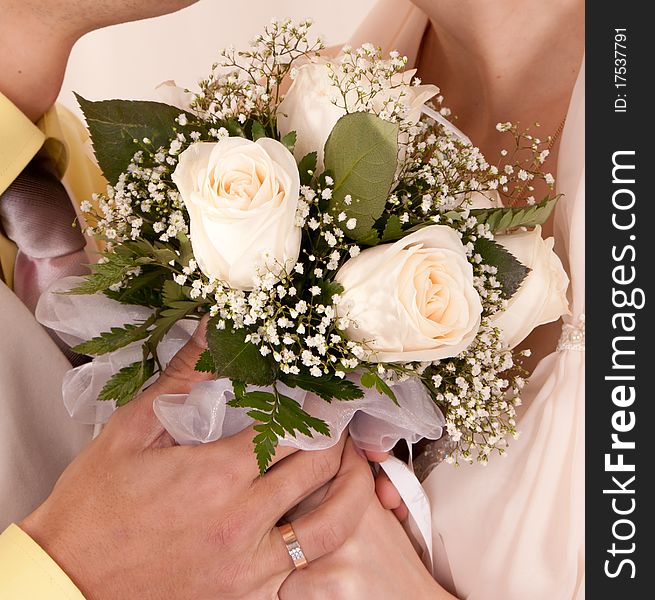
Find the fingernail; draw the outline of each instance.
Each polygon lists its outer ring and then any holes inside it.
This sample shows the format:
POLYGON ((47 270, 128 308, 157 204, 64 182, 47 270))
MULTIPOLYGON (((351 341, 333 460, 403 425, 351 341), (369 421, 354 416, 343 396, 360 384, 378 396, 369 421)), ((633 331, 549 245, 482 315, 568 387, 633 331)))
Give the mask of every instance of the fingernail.
POLYGON ((207 343, 206 332, 207 324, 209 319, 209 315, 205 315, 201 320, 198 325, 193 335, 193 339, 194 343, 203 348, 207 348, 208 344, 207 343))

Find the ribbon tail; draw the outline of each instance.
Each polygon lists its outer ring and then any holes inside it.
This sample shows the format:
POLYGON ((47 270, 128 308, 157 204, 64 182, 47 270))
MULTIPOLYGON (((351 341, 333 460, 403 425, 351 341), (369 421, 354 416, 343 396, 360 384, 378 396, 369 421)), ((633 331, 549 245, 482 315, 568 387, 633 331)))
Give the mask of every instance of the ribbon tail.
POLYGON ((460 130, 441 114, 428 106, 424 105, 421 110, 427 116, 438 122, 445 128, 450 131, 459 139, 463 142, 472 145, 471 139, 460 130))
POLYGON ((380 463, 380 467, 384 470, 391 482, 395 486, 406 506, 409 513, 410 527, 418 533, 418 541, 423 550, 422 559, 429 571, 433 576, 433 551, 431 510, 429 500, 418 479, 406 464, 394 457, 390 457, 385 461, 380 463))

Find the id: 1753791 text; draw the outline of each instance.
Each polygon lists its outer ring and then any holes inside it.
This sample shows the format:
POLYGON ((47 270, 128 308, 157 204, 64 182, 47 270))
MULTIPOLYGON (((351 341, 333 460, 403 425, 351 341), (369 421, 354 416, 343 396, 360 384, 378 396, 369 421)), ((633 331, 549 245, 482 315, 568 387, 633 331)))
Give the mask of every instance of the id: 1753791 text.
POLYGON ((614 112, 619 113, 623 113, 627 112, 627 35, 627 29, 623 28, 616 28, 614 31, 614 85, 616 89, 616 96, 614 102, 614 112))

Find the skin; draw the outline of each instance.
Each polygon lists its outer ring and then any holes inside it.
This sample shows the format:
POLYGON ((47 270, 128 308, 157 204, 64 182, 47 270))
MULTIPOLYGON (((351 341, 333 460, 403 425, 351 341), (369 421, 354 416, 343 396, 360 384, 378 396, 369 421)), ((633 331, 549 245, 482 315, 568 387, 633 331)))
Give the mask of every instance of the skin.
POLYGON ((0 92, 6 96, 33 121, 38 120, 55 101, 60 90, 71 49, 77 40, 87 33, 106 26, 158 16, 176 11, 194 4, 196 0, 0 0, 0 92))
POLYGON ((249 429, 233 437, 196 447, 177 446, 153 414, 152 402, 159 394, 188 393, 192 384, 206 377, 193 369, 205 345, 200 334, 177 354, 161 378, 130 404, 116 411, 99 437, 65 470, 48 500, 19 525, 64 569, 88 600, 124 598, 198 600, 214 598, 272 599, 294 567, 276 524, 291 509, 318 489, 322 489, 321 501, 293 520, 294 529, 310 561, 334 551, 351 537, 374 493, 373 479, 367 461, 346 438, 327 451, 301 452, 280 447, 268 473, 260 478, 252 447, 253 430, 249 429))

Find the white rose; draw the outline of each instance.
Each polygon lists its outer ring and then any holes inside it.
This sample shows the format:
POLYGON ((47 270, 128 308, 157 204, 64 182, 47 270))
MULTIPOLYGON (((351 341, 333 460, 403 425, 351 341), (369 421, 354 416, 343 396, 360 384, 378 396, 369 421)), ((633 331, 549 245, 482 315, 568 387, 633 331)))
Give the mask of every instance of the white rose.
MULTIPOLYGON (((294 152, 298 161, 311 152, 318 152, 317 170, 323 171, 323 150, 329 136, 337 121, 346 114, 346 110, 337 106, 335 102, 344 103, 341 93, 330 77, 330 64, 338 72, 339 60, 316 59, 299 67, 293 83, 277 110, 278 128, 282 136, 294 131, 298 134, 294 152)), ((429 99, 438 94, 438 87, 430 85, 411 86, 411 80, 416 70, 396 74, 393 89, 382 91, 375 95, 371 109, 377 113, 382 110, 384 102, 390 98, 399 99, 402 92, 402 101, 408 110, 403 120, 410 124, 416 124, 420 119, 422 107, 429 99)), ((367 110, 358 100, 357 93, 353 90, 347 97, 349 113, 367 110)), ((360 85, 370 88, 370 83, 363 79, 360 85)))
POLYGON ((482 309, 480 298, 473 285, 473 272, 458 234, 449 226, 433 225, 422 229, 393 244, 387 244, 367 249, 345 263, 335 278, 345 288, 337 308, 339 316, 350 320, 346 333, 350 339, 365 343, 372 353, 368 360, 380 362, 427 362, 455 356, 468 347, 478 332, 482 309))
POLYGON ((262 266, 277 272, 282 268, 290 269, 297 262, 301 241, 301 229, 296 224, 296 210, 298 205, 300 184, 298 168, 292 154, 280 143, 270 138, 262 138, 255 142, 234 136, 215 143, 194 143, 180 155, 178 165, 172 177, 179 190, 190 217, 190 236, 196 261, 205 275, 224 281, 236 289, 251 290, 258 271, 263 274, 262 266))
POLYGON ((534 329, 540 325, 555 321, 569 312, 567 294, 569 279, 558 256, 553 250, 554 238, 542 239, 541 226, 529 231, 497 236, 496 241, 512 254, 523 264, 531 270, 513 297, 509 300, 507 309, 492 318, 492 324, 501 330, 503 341, 509 348, 514 348, 524 340, 534 329))

